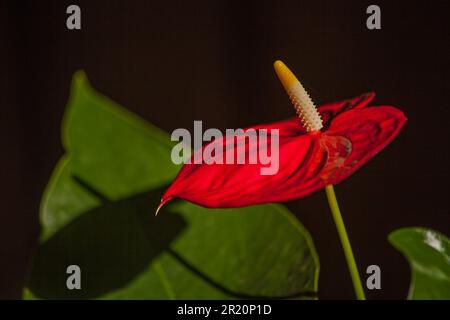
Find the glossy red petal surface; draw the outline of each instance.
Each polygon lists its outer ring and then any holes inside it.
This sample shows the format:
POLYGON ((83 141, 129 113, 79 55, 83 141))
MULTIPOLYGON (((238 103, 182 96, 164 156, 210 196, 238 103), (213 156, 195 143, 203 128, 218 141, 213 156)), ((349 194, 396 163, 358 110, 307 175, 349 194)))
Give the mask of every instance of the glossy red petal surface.
MULTIPOLYGON (((163 196, 162 204, 176 197, 181 198, 206 207, 237 207, 270 202, 286 201, 303 197, 330 184, 338 183, 350 175, 389 143, 398 133, 407 120, 402 112, 392 107, 366 107, 374 97, 373 92, 352 99, 320 106, 319 110, 326 121, 323 132, 305 133, 297 117, 269 124, 260 125, 245 129, 265 129, 270 133, 274 129, 278 129, 279 151, 278 171, 272 175, 261 174, 262 169, 270 166, 259 163, 249 164, 250 155, 260 152, 271 154, 266 148, 251 140, 241 140, 241 144, 235 145, 236 140, 224 138, 216 140, 204 146, 200 152, 215 150, 206 160, 211 160, 213 156, 225 154, 231 151, 236 162, 237 155, 246 155, 246 164, 204 164, 185 164, 172 184, 163 196)), ((267 149, 271 147, 269 142, 267 149)))
POLYGON ((319 106, 318 110, 322 117, 323 122, 325 127, 327 127, 331 119, 344 112, 348 111, 352 109, 360 109, 365 107, 373 100, 375 96, 375 92, 370 92, 361 95, 357 97, 337 102, 330 103, 319 106))
POLYGON ((401 111, 393 107, 387 106, 381 106, 379 107, 372 107, 361 109, 355 109, 342 113, 332 120, 325 134, 332 136, 345 136, 351 143, 351 153, 341 167, 334 177, 332 183, 336 184, 350 175, 389 144, 397 135, 406 122, 406 117, 401 111))
MULTIPOLYGON (((278 171, 275 175, 262 175, 260 170, 268 165, 253 164, 185 164, 175 180, 163 197, 163 202, 168 201, 172 198, 177 197, 208 207, 236 207, 259 203, 287 200, 295 197, 291 196, 293 185, 301 179, 305 181, 312 179, 317 176, 312 166, 308 165, 316 146, 314 137, 307 135, 288 137, 279 134, 279 147, 280 153, 278 171)), ((212 142, 209 146, 219 146, 224 149, 232 145, 230 139, 223 139, 212 142)), ((249 143, 245 144, 247 151, 252 147, 249 143)), ((266 148, 258 148, 256 152, 266 151, 266 148)), ((238 148, 231 148, 236 151, 243 152, 238 148)))
MULTIPOLYGON (((278 171, 272 175, 261 175, 261 169, 269 165, 253 164, 185 164, 176 179, 163 196, 162 204, 176 197, 207 207, 238 207, 261 203, 285 201, 300 198, 324 187, 330 182, 350 151, 349 141, 343 137, 332 137, 317 133, 292 137, 279 135, 279 158, 278 171)), ((212 142, 209 146, 218 145, 225 148, 231 141, 223 139, 212 142)), ((243 152, 244 148, 239 147, 233 149, 238 152, 243 152)), ((251 150, 248 142, 245 146, 246 151, 251 150)), ((265 148, 253 149, 256 150, 266 152, 265 148)))

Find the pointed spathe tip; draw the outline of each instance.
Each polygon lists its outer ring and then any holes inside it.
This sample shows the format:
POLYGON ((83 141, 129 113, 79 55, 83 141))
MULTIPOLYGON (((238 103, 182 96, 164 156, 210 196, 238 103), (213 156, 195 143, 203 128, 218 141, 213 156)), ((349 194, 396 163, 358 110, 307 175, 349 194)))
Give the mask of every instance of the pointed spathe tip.
POLYGON ((166 203, 174 198, 173 196, 168 196, 170 197, 164 196, 162 197, 164 198, 162 198, 160 203, 156 210, 155 215, 156 216, 157 216, 160 210, 166 203))
POLYGON ((155 214, 155 216, 157 216, 160 210, 164 204, 165 203, 161 203, 157 208, 155 214))

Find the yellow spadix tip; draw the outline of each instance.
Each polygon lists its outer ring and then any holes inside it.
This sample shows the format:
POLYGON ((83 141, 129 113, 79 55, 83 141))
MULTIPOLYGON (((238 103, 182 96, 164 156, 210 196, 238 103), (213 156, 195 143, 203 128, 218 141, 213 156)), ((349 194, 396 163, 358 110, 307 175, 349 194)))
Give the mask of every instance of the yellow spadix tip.
POLYGON ((278 60, 274 62, 274 68, 277 75, 286 91, 290 91, 294 84, 298 83, 299 81, 286 65, 282 62, 282 61, 278 60))

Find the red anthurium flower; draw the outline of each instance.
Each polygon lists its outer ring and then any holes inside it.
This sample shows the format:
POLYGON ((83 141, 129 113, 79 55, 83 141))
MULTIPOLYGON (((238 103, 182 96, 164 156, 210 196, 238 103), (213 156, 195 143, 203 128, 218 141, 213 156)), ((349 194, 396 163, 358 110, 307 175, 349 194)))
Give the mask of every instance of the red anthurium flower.
MULTIPOLYGON (((303 197, 328 185, 335 185, 353 173, 394 139, 406 122, 406 118, 400 110, 390 106, 369 107, 368 104, 374 99, 375 93, 368 93, 352 99, 323 105, 316 109, 306 92, 298 81, 282 62, 277 61, 274 66, 280 78, 300 116, 269 124, 254 126, 243 130, 256 129, 266 129, 268 133, 269 148, 274 129, 278 129, 277 136, 279 143, 279 168, 277 173, 272 175, 262 175, 260 169, 267 166, 263 164, 196 164, 192 162, 184 165, 175 180, 163 196, 160 207, 172 198, 180 198, 207 207, 237 207, 272 202, 280 202, 303 197)), ((245 146, 234 147, 234 139, 223 137, 203 146, 202 151, 208 146, 219 147, 221 151, 233 148, 236 153, 254 150, 251 141, 245 140, 245 146)))

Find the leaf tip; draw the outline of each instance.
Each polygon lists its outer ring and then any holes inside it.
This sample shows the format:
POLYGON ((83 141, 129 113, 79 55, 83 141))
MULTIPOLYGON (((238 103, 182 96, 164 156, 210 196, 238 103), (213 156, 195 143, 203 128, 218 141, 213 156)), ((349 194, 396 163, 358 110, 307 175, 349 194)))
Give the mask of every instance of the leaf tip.
POLYGON ((81 69, 74 72, 72 79, 72 90, 76 90, 82 88, 86 89, 91 88, 91 86, 86 73, 84 70, 81 69))
POLYGON ((73 78, 74 82, 79 83, 83 83, 89 81, 87 80, 87 76, 85 72, 85 71, 80 69, 80 70, 75 71, 73 78))

